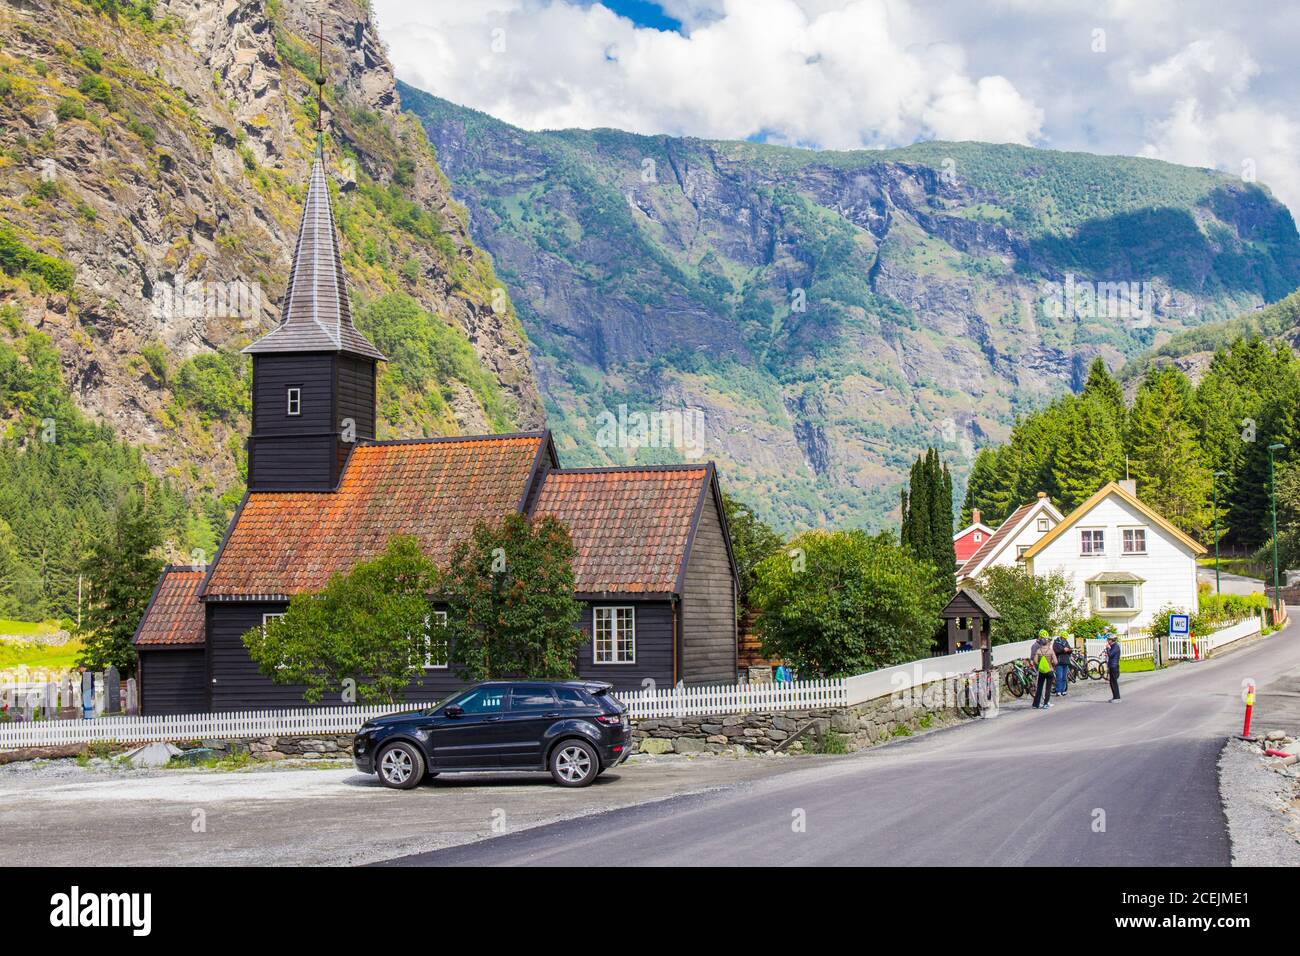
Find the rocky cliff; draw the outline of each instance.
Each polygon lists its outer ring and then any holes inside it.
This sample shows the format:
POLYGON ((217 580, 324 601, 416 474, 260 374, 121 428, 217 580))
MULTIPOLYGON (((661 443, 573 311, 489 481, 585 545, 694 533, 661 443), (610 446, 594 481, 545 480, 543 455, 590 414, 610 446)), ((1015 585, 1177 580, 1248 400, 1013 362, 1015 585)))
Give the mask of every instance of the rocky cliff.
MULTIPOLYGON (((247 366, 238 349, 277 324, 315 136, 316 16, 323 16, 325 141, 357 321, 391 358, 381 377, 381 435, 398 436, 539 426, 542 410, 524 336, 489 260, 468 238, 466 210, 456 202, 421 129, 401 111, 392 70, 364 4, 343 0, 0 0, 0 344, 43 334, 57 350, 64 380, 82 411, 143 449, 150 466, 196 496, 218 496, 237 486, 247 422, 247 366)), ((26 409, 15 399, 0 411, 13 430, 26 409)))
POLYGON ((550 420, 568 461, 664 460, 701 453, 718 460, 726 483, 779 525, 882 524, 895 517, 899 485, 917 451, 938 444, 960 476, 981 444, 1004 437, 1015 416, 1074 386, 1096 354, 1116 366, 1176 332, 1277 299, 1300 285, 1300 245, 1291 216, 1265 189, 1218 174, 1151 161, 968 143, 926 143, 896 151, 839 153, 628 134, 612 130, 528 132, 399 84, 404 107, 419 116, 471 217, 474 236, 494 257, 528 331, 550 420), (704 418, 702 448, 610 437, 609 418, 695 410, 704 418))

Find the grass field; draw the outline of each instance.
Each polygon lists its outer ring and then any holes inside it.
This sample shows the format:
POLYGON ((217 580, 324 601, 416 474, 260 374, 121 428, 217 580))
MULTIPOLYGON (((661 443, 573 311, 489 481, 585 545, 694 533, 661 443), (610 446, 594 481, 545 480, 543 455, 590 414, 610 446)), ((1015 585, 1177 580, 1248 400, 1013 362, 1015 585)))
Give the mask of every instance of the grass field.
MULTIPOLYGON (((1271 566, 1259 563, 1249 558, 1220 558, 1219 567, 1222 572, 1271 581, 1272 575, 1271 566)), ((1207 558, 1201 558, 1196 561, 1201 568, 1213 570, 1215 565, 1215 561, 1212 556, 1207 558)))
POLYGON ((1141 659, 1127 660, 1121 659, 1120 664, 1120 670, 1121 674, 1135 672, 1150 671, 1155 669, 1153 661, 1149 659, 1141 659))
POLYGON ((60 646, 51 646, 19 641, 0 641, 0 669, 24 666, 31 668, 62 669, 73 667, 82 648, 82 642, 75 638, 60 646))
POLYGON ((22 638, 47 633, 53 633, 59 629, 58 624, 54 622, 31 622, 0 618, 0 637, 13 637, 22 638))

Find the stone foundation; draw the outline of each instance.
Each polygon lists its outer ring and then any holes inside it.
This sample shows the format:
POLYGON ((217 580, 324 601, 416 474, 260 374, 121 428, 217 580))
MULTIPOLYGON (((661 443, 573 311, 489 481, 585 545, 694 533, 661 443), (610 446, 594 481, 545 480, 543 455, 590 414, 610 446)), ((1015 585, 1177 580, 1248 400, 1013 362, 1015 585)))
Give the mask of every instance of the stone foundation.
POLYGON ((277 761, 291 758, 308 760, 331 759, 351 759, 353 735, 330 735, 309 737, 274 736, 246 739, 208 739, 178 743, 182 750, 204 748, 231 755, 246 753, 253 759, 263 761, 277 761))

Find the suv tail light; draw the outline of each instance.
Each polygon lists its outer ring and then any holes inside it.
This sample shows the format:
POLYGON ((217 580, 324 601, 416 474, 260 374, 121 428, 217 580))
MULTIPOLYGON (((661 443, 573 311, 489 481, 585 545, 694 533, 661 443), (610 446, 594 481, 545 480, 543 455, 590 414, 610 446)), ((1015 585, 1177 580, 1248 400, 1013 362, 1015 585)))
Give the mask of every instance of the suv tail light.
POLYGON ((621 726, 624 721, 623 715, 619 714, 602 714, 596 716, 596 720, 603 724, 613 726, 621 726))

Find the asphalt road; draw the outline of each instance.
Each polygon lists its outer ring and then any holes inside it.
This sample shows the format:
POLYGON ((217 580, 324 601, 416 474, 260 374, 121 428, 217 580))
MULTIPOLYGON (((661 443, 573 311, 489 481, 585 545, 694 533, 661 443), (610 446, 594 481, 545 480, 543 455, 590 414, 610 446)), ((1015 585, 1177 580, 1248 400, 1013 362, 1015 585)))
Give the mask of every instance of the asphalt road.
MULTIPOLYGON (((1147 866, 1229 865, 1230 845, 1218 788, 1217 760, 1226 736, 1241 729, 1243 679, 1253 679, 1263 686, 1300 667, 1300 629, 1294 624, 1279 634, 1216 659, 1141 675, 1124 675, 1122 703, 1108 704, 1109 691, 1098 682, 1086 682, 1048 711, 1036 711, 1019 701, 1003 708, 1000 716, 724 790, 661 801, 499 836, 481 842, 391 860, 392 865, 966 865, 1147 866)), ((1268 729, 1269 713, 1258 708, 1255 728, 1268 729)))
MULTIPOLYGON (((1264 580, 1231 573, 1221 570, 1219 585, 1222 593, 1244 595, 1266 592, 1264 580)), ((1216 582, 1213 567, 1198 567, 1198 581, 1214 586, 1216 582)))

